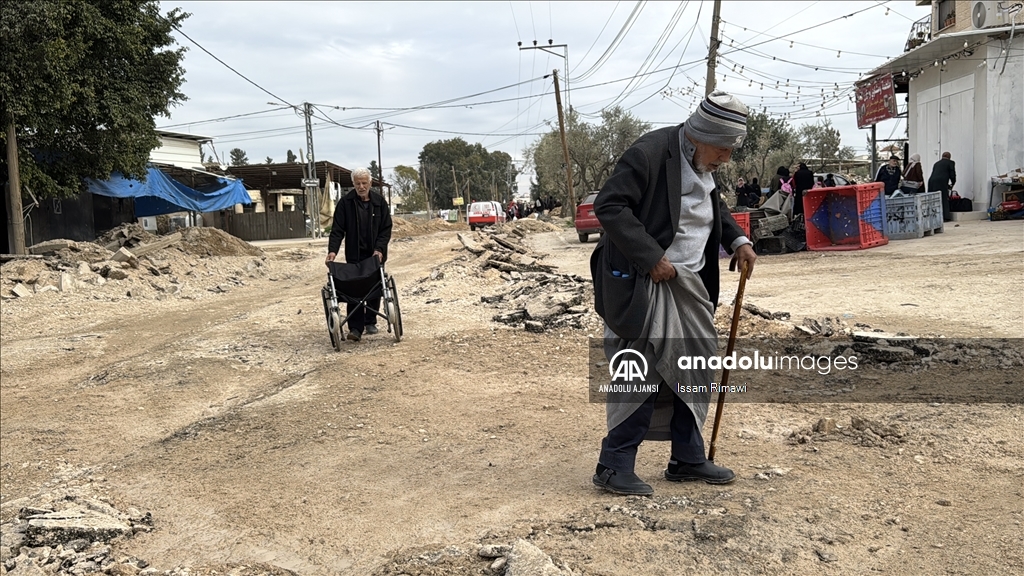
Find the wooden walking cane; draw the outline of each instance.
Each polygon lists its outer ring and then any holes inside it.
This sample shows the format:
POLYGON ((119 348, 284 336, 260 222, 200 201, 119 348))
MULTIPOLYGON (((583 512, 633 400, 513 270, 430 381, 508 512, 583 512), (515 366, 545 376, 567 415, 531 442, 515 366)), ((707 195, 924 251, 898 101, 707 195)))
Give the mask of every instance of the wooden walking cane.
MULTIPOLYGON (((731 356, 734 350, 739 321, 743 295, 748 271, 747 263, 743 262, 742 269, 735 301, 729 337, 727 345, 726 356, 731 356)), ((711 439, 708 452, 708 460, 713 462, 715 455, 717 438, 725 402, 725 388, 728 384, 729 370, 723 367, 723 374, 719 394, 711 439)))

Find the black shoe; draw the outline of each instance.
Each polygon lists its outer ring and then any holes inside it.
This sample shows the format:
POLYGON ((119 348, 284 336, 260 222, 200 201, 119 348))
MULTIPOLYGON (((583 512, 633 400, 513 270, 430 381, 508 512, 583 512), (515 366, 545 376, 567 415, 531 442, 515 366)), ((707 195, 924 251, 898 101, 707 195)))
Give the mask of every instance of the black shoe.
POLYGON ((594 485, 613 493, 625 495, 650 495, 654 492, 652 487, 644 482, 632 472, 619 472, 598 464, 598 472, 594 475, 592 480, 594 485))
POLYGON ((372 325, 367 325, 364 330, 367 335, 373 335, 378 333, 379 331, 377 326, 370 324, 372 325))
POLYGON ((673 460, 669 464, 664 474, 666 479, 673 482, 692 481, 703 481, 710 484, 727 484, 735 481, 735 475, 733 471, 727 468, 716 465, 709 461, 699 464, 679 463, 673 460))
POLYGON ((357 342, 361 340, 361 335, 362 335, 361 331, 349 331, 348 336, 347 334, 347 339, 352 341, 357 342))

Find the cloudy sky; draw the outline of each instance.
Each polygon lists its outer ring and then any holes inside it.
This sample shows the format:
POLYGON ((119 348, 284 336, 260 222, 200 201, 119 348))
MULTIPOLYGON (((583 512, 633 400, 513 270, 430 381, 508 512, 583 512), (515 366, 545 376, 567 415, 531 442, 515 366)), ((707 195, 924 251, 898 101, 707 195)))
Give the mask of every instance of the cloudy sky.
MULTIPOLYGON (((315 103, 314 156, 353 169, 377 158, 376 119, 384 126, 382 154, 386 177, 396 164, 416 166, 418 153, 427 142, 461 136, 490 150, 505 150, 522 165, 524 148, 557 121, 551 73, 557 66, 565 90, 565 49, 521 50, 518 45, 568 45, 569 102, 580 114, 597 116, 604 107, 619 105, 654 125, 678 124, 688 116, 703 91, 713 1, 680 2, 307 2, 161 2, 164 12, 178 6, 191 14, 176 37, 186 47, 184 92, 190 99, 157 122, 161 128, 216 137, 214 146, 223 161, 232 147, 244 148, 251 163, 285 160, 286 151, 305 149, 304 120, 284 104, 315 103)), ((789 116, 796 125, 828 118, 842 133, 843 143, 865 153, 866 130, 858 130, 850 97, 857 76, 902 53, 911 25, 930 11, 911 2, 764 2, 724 0, 721 11, 723 44, 716 76, 718 87, 736 94, 750 106, 789 116)), ((904 122, 891 120, 879 125, 879 138, 903 135, 904 122)))

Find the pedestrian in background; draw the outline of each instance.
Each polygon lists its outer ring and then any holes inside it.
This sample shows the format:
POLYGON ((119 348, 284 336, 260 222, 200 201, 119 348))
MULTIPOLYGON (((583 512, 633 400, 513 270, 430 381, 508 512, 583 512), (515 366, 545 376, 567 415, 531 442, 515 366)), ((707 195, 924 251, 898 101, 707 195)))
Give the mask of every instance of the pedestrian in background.
POLYGON ((798 168, 793 177, 795 194, 794 198, 793 211, 794 215, 803 214, 803 193, 813 188, 815 183, 813 171, 810 170, 804 162, 798 164, 798 168))
POLYGON ((890 195, 898 189, 901 178, 900 160, 897 156, 893 155, 886 164, 879 168, 874 181, 884 183, 884 195, 890 195))
POLYGON ((952 220, 950 208, 950 191, 956 182, 955 162, 951 160, 951 154, 948 152, 943 152, 941 159, 935 163, 928 181, 928 192, 937 191, 941 192, 941 198, 944 223, 952 220))
POLYGON ((916 194, 924 192, 924 182, 923 171, 920 162, 920 154, 915 154, 910 157, 910 161, 903 173, 903 178, 900 189, 906 194, 916 194))

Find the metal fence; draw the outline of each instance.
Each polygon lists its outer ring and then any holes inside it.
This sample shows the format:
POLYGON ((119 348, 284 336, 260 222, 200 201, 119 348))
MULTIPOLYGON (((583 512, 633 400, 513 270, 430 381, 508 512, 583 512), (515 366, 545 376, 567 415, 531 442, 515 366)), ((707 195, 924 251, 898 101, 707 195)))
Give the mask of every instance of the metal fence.
POLYGON ((231 214, 227 217, 226 227, 222 226, 228 233, 245 241, 266 240, 306 237, 305 213, 299 211, 283 211, 279 212, 270 212, 231 214))

